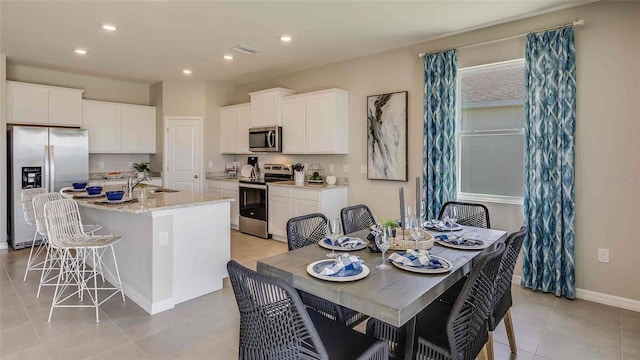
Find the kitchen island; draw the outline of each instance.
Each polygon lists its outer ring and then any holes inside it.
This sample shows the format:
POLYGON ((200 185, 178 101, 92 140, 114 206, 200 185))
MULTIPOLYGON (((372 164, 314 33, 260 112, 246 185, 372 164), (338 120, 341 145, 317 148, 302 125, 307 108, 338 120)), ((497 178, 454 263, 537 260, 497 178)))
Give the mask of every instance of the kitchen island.
MULTIPOLYGON (((230 202, 236 200, 212 194, 180 191, 156 193, 132 203, 120 204, 99 204, 106 199, 89 199, 77 198, 84 223, 104 225, 101 233, 122 235, 123 239, 114 246, 124 292, 132 300, 151 315, 173 308, 176 304, 222 289, 223 278, 227 276, 226 265, 230 258, 230 202)), ((108 273, 104 275, 112 284, 114 279, 108 273)), ((112 259, 105 259, 109 267, 112 259)))

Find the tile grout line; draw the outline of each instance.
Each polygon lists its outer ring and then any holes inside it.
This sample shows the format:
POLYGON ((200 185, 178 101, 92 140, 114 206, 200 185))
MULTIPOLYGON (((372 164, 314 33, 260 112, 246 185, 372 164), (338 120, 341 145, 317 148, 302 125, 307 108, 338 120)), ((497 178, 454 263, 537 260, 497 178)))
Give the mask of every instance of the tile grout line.
POLYGON ((556 309, 558 302, 558 298, 556 297, 551 313, 545 322, 541 336, 535 351, 534 354, 534 358, 539 355, 538 352, 542 343, 544 336, 547 331, 547 328, 551 318, 553 315, 556 309))

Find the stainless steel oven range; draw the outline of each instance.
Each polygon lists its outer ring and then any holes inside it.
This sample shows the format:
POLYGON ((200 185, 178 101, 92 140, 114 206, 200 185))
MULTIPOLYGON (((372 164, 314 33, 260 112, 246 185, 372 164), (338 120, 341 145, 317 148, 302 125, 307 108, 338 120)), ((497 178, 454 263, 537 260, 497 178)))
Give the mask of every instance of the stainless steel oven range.
POLYGON ((239 223, 239 230, 244 233, 265 238, 270 238, 271 236, 268 232, 268 183, 278 181, 289 181, 293 180, 293 169, 291 164, 265 164, 263 170, 264 178, 252 179, 244 179, 239 181, 239 210, 240 214, 239 223))

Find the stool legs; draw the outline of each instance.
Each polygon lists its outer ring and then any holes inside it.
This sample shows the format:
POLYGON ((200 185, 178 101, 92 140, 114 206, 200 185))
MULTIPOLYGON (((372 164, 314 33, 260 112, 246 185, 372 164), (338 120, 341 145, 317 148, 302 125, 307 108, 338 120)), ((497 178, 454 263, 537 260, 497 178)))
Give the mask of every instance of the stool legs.
POLYGON ((32 244, 23 280, 23 282, 26 281, 28 272, 32 270, 41 270, 45 267, 44 262, 36 263, 37 259, 39 258, 45 247, 48 247, 44 243, 44 238, 42 244, 38 245, 36 250, 36 245, 38 234, 37 230, 34 235, 32 244), (37 267, 41 265, 44 267, 37 267), (33 253, 35 248, 35 254, 33 253))
POLYGON ((488 360, 494 360, 494 348, 493 337, 493 333, 494 332, 490 331, 488 333, 488 340, 486 346, 485 344, 488 360))

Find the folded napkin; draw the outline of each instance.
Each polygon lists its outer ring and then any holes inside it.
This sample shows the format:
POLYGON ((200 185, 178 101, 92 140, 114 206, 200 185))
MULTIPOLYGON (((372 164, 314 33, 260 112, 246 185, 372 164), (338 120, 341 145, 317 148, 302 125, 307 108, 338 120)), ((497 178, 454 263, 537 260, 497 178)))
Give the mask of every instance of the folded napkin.
POLYGON ((485 243, 481 240, 464 238, 463 236, 449 234, 449 235, 445 234, 435 235, 435 238, 442 241, 453 245, 466 246, 480 246, 485 243))
POLYGON ((448 231, 452 229, 458 228, 459 225, 451 221, 443 221, 435 219, 433 220, 427 220, 424 225, 428 228, 434 229, 440 231, 448 231))
POLYGON ((448 266, 446 263, 440 261, 436 258, 430 256, 428 250, 413 250, 409 249, 403 254, 398 253, 394 253, 389 256, 389 260, 398 264, 415 267, 420 267, 432 269, 439 269, 448 266))
POLYGON ((320 275, 331 276, 336 274, 343 270, 352 270, 356 271, 362 269, 361 262, 362 264, 362 259, 358 256, 345 254, 337 257, 335 261, 332 265, 326 267, 319 273, 320 275))
POLYGON ((353 237, 343 236, 336 239, 338 240, 332 241, 329 238, 325 239, 325 242, 328 242, 335 246, 339 246, 345 248, 352 248, 356 247, 360 245, 366 245, 366 242, 359 238, 353 237))

